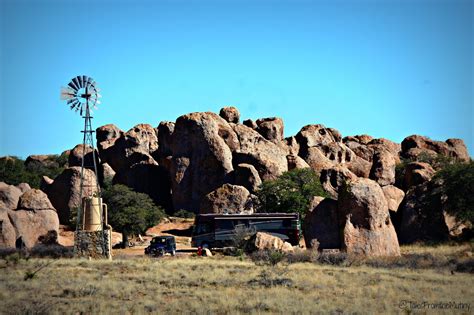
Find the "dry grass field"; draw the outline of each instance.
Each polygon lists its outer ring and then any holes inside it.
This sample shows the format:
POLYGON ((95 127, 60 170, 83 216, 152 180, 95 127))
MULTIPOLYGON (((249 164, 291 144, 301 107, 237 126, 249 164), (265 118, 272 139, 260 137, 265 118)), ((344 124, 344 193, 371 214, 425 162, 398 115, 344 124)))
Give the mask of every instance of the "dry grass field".
POLYGON ((399 313, 444 314, 474 314, 474 277, 472 273, 454 271, 445 264, 433 264, 433 260, 460 259, 473 253, 471 244, 461 246, 447 246, 429 247, 411 246, 402 248, 404 255, 420 254, 429 262, 417 263, 415 268, 400 266, 393 267, 393 261, 381 261, 377 267, 369 266, 362 262, 334 265, 315 262, 289 263, 282 262, 274 266, 255 264, 250 258, 217 256, 211 257, 193 257, 189 256, 157 258, 150 259, 145 257, 119 258, 112 261, 95 261, 71 259, 16 259, 12 257, 0 260, 0 314, 181 314, 185 313, 204 314, 264 313, 305 314, 331 313, 336 314, 399 313))

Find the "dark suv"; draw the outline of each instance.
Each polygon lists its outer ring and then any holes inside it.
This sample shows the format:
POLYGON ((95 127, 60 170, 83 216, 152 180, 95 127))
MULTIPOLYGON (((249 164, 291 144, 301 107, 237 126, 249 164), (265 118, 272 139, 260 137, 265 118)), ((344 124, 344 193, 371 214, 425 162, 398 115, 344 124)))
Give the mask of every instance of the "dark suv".
POLYGON ((158 236, 153 238, 149 246, 145 248, 145 253, 146 255, 157 256, 162 256, 166 254, 166 253, 170 253, 173 257, 176 253, 176 246, 175 237, 173 236, 158 236))

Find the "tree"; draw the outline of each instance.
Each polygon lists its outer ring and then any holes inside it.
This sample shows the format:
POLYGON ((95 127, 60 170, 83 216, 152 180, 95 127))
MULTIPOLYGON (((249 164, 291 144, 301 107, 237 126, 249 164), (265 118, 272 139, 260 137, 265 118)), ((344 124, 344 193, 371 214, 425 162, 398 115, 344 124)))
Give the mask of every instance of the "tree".
POLYGON ((112 186, 106 187, 103 192, 104 201, 108 206, 108 220, 110 225, 116 230, 123 234, 123 246, 128 245, 128 235, 144 233, 148 228, 157 224, 164 215, 163 209, 155 205, 151 198, 147 194, 135 192, 127 186, 118 184, 112 186))
POLYGON ((257 194, 259 201, 258 212, 278 212, 299 213, 302 218, 305 216, 312 198, 316 196, 328 197, 322 186, 318 176, 311 168, 305 168, 303 169, 297 169, 283 173, 277 180, 265 181, 261 186, 257 194))
POLYGON ((442 191, 446 198, 447 212, 455 216, 461 221, 466 220, 474 223, 474 163, 472 160, 467 163, 455 163, 446 166, 435 175, 438 178, 442 180, 442 191))

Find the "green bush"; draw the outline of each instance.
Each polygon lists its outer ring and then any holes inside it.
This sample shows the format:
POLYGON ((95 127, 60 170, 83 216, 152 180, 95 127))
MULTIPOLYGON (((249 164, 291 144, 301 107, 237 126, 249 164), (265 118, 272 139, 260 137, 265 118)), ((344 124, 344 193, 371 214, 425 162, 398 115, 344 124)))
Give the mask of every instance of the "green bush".
POLYGON ((257 194, 259 201, 258 212, 270 212, 299 213, 302 219, 305 216, 312 198, 316 196, 328 197, 322 186, 318 175, 309 167, 304 169, 296 169, 285 173, 275 180, 265 181, 261 186, 257 194))
POLYGON ((460 220, 464 220, 474 222, 474 162, 472 161, 466 163, 455 163, 447 166, 438 172, 435 176, 436 179, 442 180, 442 192, 446 197, 446 211, 460 220))
POLYGON ((182 209, 181 209, 177 211, 173 214, 176 217, 192 219, 195 218, 195 213, 182 209))
POLYGON ((49 163, 48 166, 40 165, 33 163, 28 166, 25 166, 25 161, 17 157, 6 157, 0 158, 0 180, 11 185, 17 185, 21 183, 28 183, 33 188, 39 188, 43 176, 47 176, 51 178, 54 178, 62 172, 67 163, 67 154, 59 155, 53 155, 48 158, 53 163, 49 163))
POLYGON ((147 194, 135 192, 125 185, 114 185, 104 189, 102 196, 109 208, 108 217, 109 224, 116 230, 123 234, 123 246, 127 245, 129 235, 144 233, 147 229, 157 224, 165 215, 162 208, 155 205, 153 201, 147 194))

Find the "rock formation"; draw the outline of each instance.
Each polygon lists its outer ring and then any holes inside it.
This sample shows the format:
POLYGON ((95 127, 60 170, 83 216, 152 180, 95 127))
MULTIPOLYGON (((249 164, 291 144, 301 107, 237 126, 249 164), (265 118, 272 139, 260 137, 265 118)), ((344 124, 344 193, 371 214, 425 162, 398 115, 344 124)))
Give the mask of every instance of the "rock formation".
POLYGON ((209 193, 202 199, 199 212, 203 214, 208 213, 214 213, 218 214, 227 213, 231 214, 236 213, 252 213, 254 210, 253 199, 250 193, 245 187, 236 185, 224 184, 224 185, 209 193))

